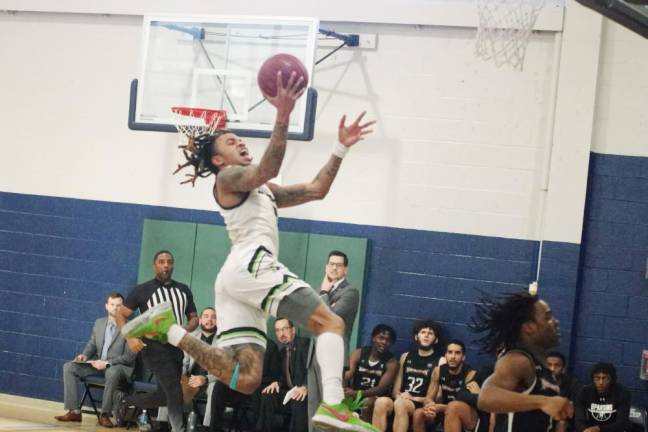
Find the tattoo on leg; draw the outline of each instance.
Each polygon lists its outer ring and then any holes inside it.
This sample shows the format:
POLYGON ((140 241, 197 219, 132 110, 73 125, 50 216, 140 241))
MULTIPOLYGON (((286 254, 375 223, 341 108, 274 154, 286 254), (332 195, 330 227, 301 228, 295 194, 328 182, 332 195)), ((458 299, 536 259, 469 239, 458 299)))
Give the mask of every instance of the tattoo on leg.
POLYGON ((233 351, 229 349, 225 349, 214 347, 191 335, 187 334, 181 340, 178 347, 187 353, 200 365, 220 380, 225 381, 229 379, 233 371, 235 361, 233 351))
POLYGON ((263 368, 264 349, 256 344, 244 344, 231 346, 224 349, 212 346, 190 335, 185 335, 177 346, 194 358, 196 362, 222 382, 229 385, 236 363, 239 362, 239 375, 237 388, 246 393, 253 391, 260 381, 263 368))

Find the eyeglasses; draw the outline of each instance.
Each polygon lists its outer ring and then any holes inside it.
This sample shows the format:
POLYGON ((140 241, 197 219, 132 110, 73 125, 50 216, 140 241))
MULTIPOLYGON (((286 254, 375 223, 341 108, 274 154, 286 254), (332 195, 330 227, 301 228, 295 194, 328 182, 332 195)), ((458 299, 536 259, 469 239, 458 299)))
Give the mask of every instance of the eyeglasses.
POLYGON ((331 262, 327 263, 327 266, 338 268, 341 268, 345 267, 344 263, 334 263, 331 262))

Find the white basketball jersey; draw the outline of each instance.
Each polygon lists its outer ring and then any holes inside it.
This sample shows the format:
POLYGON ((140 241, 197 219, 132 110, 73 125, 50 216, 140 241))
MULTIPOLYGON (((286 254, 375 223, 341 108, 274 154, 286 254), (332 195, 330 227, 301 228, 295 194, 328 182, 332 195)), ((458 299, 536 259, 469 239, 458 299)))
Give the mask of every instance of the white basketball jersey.
POLYGON ((278 216, 275 198, 271 190, 265 184, 247 193, 247 197, 238 205, 230 208, 224 208, 218 204, 220 212, 224 219, 232 245, 232 249, 255 248, 261 245, 265 246, 273 256, 278 257, 279 249, 278 216))

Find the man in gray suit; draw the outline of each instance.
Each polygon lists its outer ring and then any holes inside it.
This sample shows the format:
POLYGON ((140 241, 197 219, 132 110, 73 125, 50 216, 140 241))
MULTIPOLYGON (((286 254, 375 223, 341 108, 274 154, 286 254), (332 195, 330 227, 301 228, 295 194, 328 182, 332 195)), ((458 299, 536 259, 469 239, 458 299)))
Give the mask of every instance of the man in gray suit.
POLYGON ((113 393, 120 385, 125 386, 133 372, 136 354, 130 351, 125 340, 115 325, 115 314, 123 302, 124 298, 120 293, 112 292, 107 295, 105 306, 108 316, 96 319, 92 332, 91 337, 81 354, 77 355, 73 361, 65 363, 63 370, 64 392, 64 408, 69 411, 64 415, 56 416, 56 420, 67 422, 81 422, 82 418, 79 408, 79 399, 78 395, 79 379, 92 375, 101 375, 105 377, 105 385, 102 400, 101 415, 98 422, 100 426, 113 427, 111 419, 113 393))
MULTIPOLYGON (((325 274, 319 292, 321 298, 332 310, 336 314, 343 319, 345 326, 344 341, 345 345, 344 364, 348 365, 350 339, 359 304, 359 292, 349 284, 346 278, 349 260, 346 254, 338 250, 334 250, 329 253, 325 269, 325 274)), ((308 364, 308 405, 309 419, 313 416, 322 399, 320 369, 315 358, 315 339, 311 339, 308 364)), ((309 431, 313 430, 312 422, 309 422, 309 431)))

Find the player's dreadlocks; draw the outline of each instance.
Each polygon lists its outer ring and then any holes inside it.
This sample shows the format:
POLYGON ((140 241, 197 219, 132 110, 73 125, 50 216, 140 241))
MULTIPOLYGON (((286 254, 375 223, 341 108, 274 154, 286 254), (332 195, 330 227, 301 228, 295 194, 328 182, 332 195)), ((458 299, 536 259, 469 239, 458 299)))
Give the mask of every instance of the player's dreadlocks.
POLYGON ((495 355, 502 351, 512 349, 519 341, 521 328, 524 323, 534 320, 535 308, 535 303, 539 300, 537 296, 524 292, 491 298, 483 297, 476 307, 476 317, 473 317, 470 327, 476 333, 486 333, 478 340, 483 352, 495 355))
POLYGON ((189 178, 181 182, 181 184, 191 183, 194 187, 197 177, 208 177, 209 175, 218 173, 218 168, 212 163, 211 159, 216 153, 216 140, 225 133, 231 133, 226 129, 216 129, 216 130, 193 137, 188 137, 188 143, 180 146, 187 161, 183 164, 179 164, 173 174, 177 173, 186 167, 193 166, 194 170, 194 174, 184 174, 189 178))

